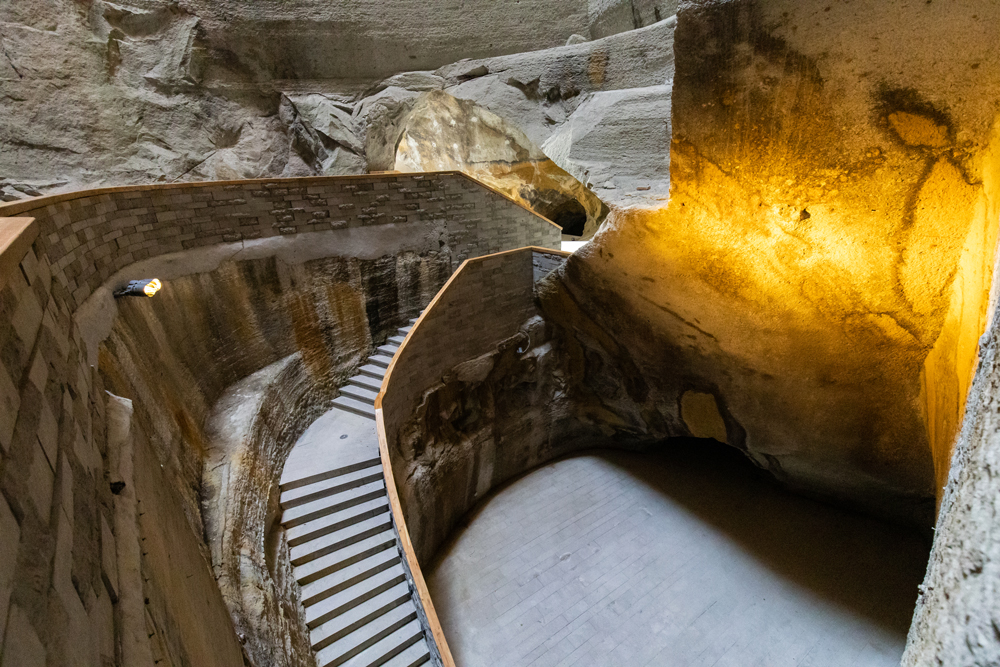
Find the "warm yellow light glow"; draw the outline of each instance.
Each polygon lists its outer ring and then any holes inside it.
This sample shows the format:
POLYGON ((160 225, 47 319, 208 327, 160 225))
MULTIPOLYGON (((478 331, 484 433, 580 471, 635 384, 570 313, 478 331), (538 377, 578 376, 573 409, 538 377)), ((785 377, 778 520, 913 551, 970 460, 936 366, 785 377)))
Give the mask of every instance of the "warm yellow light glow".
POLYGON ((147 296, 151 297, 155 295, 161 288, 162 284, 160 280, 155 278, 150 281, 144 286, 143 291, 147 296))

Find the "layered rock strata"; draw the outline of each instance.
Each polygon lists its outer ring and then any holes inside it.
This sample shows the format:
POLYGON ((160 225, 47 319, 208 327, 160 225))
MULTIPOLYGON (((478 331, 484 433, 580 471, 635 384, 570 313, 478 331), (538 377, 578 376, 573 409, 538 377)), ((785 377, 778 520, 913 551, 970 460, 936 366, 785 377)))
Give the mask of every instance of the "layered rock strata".
MULTIPOLYGON (((595 190, 610 206, 666 197, 669 85, 672 63, 672 8, 662 0, 567 1, 511 6, 484 1, 481 7, 415 9, 410 0, 372 4, 307 2, 291 7, 262 4, 189 2, 173 4, 150 1, 121 4, 99 0, 86 6, 56 0, 41 14, 28 6, 13 7, 2 24, 3 56, 0 60, 0 108, 6 120, 0 131, 0 197, 6 200, 97 185, 287 176, 356 174, 395 168, 399 123, 423 92, 442 89, 486 108, 538 146, 553 137, 548 156, 570 175, 560 177, 561 199, 575 199, 588 212, 594 209, 595 190), (557 138, 553 135, 585 100, 607 91, 617 91, 586 106, 557 138), (412 22, 392 19, 404 15, 426 16, 427 30, 414 32, 412 22), (495 27, 492 43, 473 35, 484 20, 495 27), (476 23, 464 20, 468 11, 484 13, 476 23), (521 21, 524 11, 538 13, 532 22, 521 21), (387 38, 400 48, 383 48, 387 38)), ((536 210, 551 213, 551 169, 517 171, 518 187, 544 202, 536 210)), ((484 151, 477 161, 504 161, 502 149, 484 151)))

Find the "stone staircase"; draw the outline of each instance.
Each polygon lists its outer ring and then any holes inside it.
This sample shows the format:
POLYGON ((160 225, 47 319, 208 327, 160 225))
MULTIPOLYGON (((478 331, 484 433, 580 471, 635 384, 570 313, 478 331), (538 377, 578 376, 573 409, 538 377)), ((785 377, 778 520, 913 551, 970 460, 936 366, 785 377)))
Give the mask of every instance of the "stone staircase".
POLYGON ((375 420, 374 401, 380 389, 383 378, 396 352, 416 320, 412 319, 407 326, 398 330, 397 335, 390 337, 385 344, 378 347, 373 355, 368 358, 367 363, 361 366, 358 374, 348 380, 347 384, 340 389, 341 395, 333 401, 333 406, 342 410, 375 420))
MULTIPOLYGON (((294 575, 299 584, 312 646, 318 667, 415 667, 431 661, 431 654, 418 615, 414 594, 404 569, 390 513, 381 463, 376 448, 368 447, 364 458, 344 450, 343 460, 337 460, 338 439, 322 444, 335 454, 316 458, 318 470, 298 464, 292 479, 282 478, 281 491, 282 523, 286 531, 294 575)), ((338 437, 374 438, 374 401, 392 357, 415 320, 375 351, 334 402, 333 410, 347 412, 356 417, 339 420, 340 430, 351 431, 338 437)))

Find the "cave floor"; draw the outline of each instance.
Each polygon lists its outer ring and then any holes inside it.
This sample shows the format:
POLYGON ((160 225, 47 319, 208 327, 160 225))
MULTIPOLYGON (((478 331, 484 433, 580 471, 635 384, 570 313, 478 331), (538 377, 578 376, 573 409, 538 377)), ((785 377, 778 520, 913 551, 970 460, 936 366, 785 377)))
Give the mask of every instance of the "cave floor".
POLYGON ((550 463, 512 482, 480 504, 442 550, 433 568, 426 568, 431 593, 457 663, 467 667, 491 665, 747 666, 756 665, 898 665, 929 552, 927 540, 917 532, 784 492, 745 461, 738 452, 702 441, 666 447, 656 455, 598 451, 550 463))

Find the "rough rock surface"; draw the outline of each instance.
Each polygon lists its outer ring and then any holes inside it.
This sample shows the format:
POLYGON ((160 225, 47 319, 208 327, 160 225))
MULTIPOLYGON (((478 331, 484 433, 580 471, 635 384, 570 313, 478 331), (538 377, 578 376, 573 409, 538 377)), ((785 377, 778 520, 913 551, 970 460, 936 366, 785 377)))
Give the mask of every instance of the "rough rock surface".
MULTIPOLYGON (((84 5, 66 0, 49 0, 44 11, 24 3, 9 7, 0 26, 3 44, 0 75, 4 121, 0 136, 5 148, 0 164, 5 199, 30 194, 29 190, 159 180, 241 178, 322 171, 331 155, 316 155, 316 137, 304 142, 314 148, 303 166, 290 144, 302 148, 304 121, 320 134, 328 124, 306 108, 326 105, 316 95, 327 95, 345 104, 348 116, 356 103, 388 86, 422 93, 447 85, 447 77, 424 70, 464 58, 493 56, 558 46, 575 32, 595 37, 627 30, 634 34, 631 60, 617 58, 615 48, 603 51, 605 39, 568 48, 579 54, 598 49, 596 65, 565 74, 575 79, 588 70, 599 86, 606 72, 642 71, 651 66, 636 58, 649 38, 640 29, 668 9, 649 2, 618 28, 591 31, 591 24, 616 7, 631 7, 632 2, 532 1, 517 6, 477 0, 478 6, 435 6, 432 10, 412 0, 319 3, 310 1, 296 4, 189 1, 116 3, 100 0, 84 5), (480 25, 490 24, 492 41, 481 40, 480 25), (299 113, 280 113, 292 98, 299 113), (387 39, 401 48, 385 49, 387 39)), ((326 135, 341 148, 328 148, 338 171, 364 168, 364 162, 339 153, 359 154, 353 141, 326 135)))
MULTIPOLYGON (((562 44, 572 33, 591 33, 591 21, 601 22, 600 32, 637 28, 635 21, 602 21, 602 12, 591 12, 592 0, 522 0, 517 3, 474 0, 459 3, 412 0, 336 0, 332 2, 305 1, 292 4, 278 0, 259 0, 249 3, 238 0, 185 0, 184 7, 201 19, 202 40, 209 63, 206 76, 213 77, 215 67, 225 76, 225 67, 234 61, 256 80, 290 79, 307 80, 342 79, 365 80, 409 70, 430 69, 464 57, 518 52, 562 44), (267 43, 261 43, 260 35, 267 35, 267 43)), ((629 7, 630 0, 607 0, 601 4, 629 7)))
POLYGON ((596 196, 552 161, 518 129, 494 114, 469 101, 458 100, 444 92, 435 91, 421 95, 398 128, 400 134, 396 142, 395 170, 403 172, 440 171, 456 170, 465 172, 526 205, 562 227, 564 234, 593 236, 608 211, 596 196))
MULTIPOLYGON (((1 25, 0 94, 0 198, 5 200, 95 185, 355 173, 393 169, 400 124, 420 94, 441 89, 495 113, 540 146, 571 118, 552 146, 554 162, 593 190, 613 183, 599 194, 609 206, 648 205, 666 197, 664 126, 673 61, 671 3, 660 0, 566 0, 510 5, 479 0, 471 6, 426 8, 408 0, 388 3, 305 2, 294 5, 198 1, 113 3, 97 0, 85 7, 67 0, 54 0, 44 13, 22 5, 11 8, 1 25), (628 116, 628 132, 607 117, 609 106, 628 116), (479 25, 491 24, 493 41, 480 40, 479 25), (592 93, 620 91, 587 103, 592 93), (413 26, 413 15, 429 25, 422 31, 413 26), (622 142, 619 153, 609 149, 610 142, 622 142), (560 47, 574 33, 584 37, 560 47), (387 38, 402 48, 385 49, 387 38), (606 175, 618 173, 618 184, 606 175)), ((593 198, 573 184, 571 193, 593 214, 593 198)))
POLYGON ((325 175, 343 175, 365 173, 367 169, 364 144, 356 134, 352 107, 320 94, 294 95, 284 95, 279 111, 281 119, 289 129, 292 137, 292 147, 313 173, 325 175))
POLYGON ((669 193, 670 85, 626 89, 595 93, 582 103, 563 125, 546 140, 542 147, 544 153, 580 181, 591 185, 602 199, 625 205, 652 205, 658 201, 666 201, 669 193))
POLYGON ((670 86, 674 73, 673 33, 676 21, 672 16, 648 27, 597 40, 528 53, 459 62, 437 70, 447 83, 445 91, 455 97, 475 102, 519 128, 552 160, 591 189, 610 207, 659 206, 669 193, 670 86))
POLYGON ((181 179, 242 178, 282 174, 288 160, 288 138, 277 114, 278 95, 265 90, 209 89, 202 85, 202 51, 197 44, 201 20, 177 4, 153 3, 137 6, 100 2, 84 4, 54 0, 43 9, 23 2, 7 7, 0 28, 5 68, 0 75, 3 121, 0 138, 4 145, 0 171, 8 180, 31 184, 40 189, 79 187, 86 184, 144 182, 181 179))
POLYGON ((246 653, 259 665, 310 665, 315 664, 298 586, 293 576, 285 534, 280 529, 279 491, 276 482, 294 441, 328 404, 331 394, 311 379, 298 352, 264 368, 229 387, 213 407, 204 427, 209 444, 203 478, 203 507, 207 541, 212 552, 213 569, 246 653))
POLYGON ((677 0, 589 0, 589 11, 591 23, 591 35, 594 39, 649 25, 674 15, 678 4, 677 0))
POLYGON ((674 69, 673 34, 675 21, 671 18, 649 27, 597 40, 536 51, 489 58, 465 59, 440 68, 435 72, 446 80, 445 90, 455 97, 472 100, 511 122, 515 122, 533 141, 540 144, 570 115, 589 93, 663 85, 672 81, 674 69))
POLYGON ((962 431, 956 449, 936 529, 935 540, 926 577, 921 588, 902 663, 903 667, 930 665, 964 665, 982 667, 1000 664, 1000 540, 1000 419, 1000 327, 995 319, 981 341, 980 365, 970 393, 962 431))
POLYGON ((944 476, 985 318, 997 224, 997 98, 985 99, 981 91, 1000 91, 1000 61, 986 33, 1000 21, 996 6, 972 2, 945 6, 871 2, 858 5, 763 0, 751 2, 689 2, 677 14, 670 203, 657 210, 621 210, 612 214, 595 240, 568 261, 564 274, 565 296, 581 307, 613 347, 632 362, 650 393, 639 402, 661 413, 664 435, 710 431, 721 417, 728 441, 791 485, 929 525, 944 476), (716 410, 685 409, 687 392, 713 395, 716 410), (935 57, 959 43, 964 46, 947 60, 935 57))

